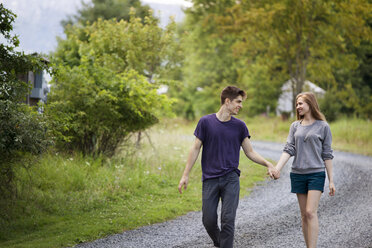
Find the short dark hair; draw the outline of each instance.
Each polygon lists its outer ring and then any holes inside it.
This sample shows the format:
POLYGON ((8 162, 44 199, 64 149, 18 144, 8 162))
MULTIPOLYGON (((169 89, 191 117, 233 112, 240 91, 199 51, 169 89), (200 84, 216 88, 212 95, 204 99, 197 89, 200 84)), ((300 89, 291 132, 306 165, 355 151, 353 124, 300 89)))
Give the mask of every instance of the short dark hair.
POLYGON ((226 86, 221 93, 221 104, 222 106, 225 102, 226 98, 230 99, 232 101, 240 95, 244 100, 246 97, 246 93, 242 90, 234 86, 226 86))

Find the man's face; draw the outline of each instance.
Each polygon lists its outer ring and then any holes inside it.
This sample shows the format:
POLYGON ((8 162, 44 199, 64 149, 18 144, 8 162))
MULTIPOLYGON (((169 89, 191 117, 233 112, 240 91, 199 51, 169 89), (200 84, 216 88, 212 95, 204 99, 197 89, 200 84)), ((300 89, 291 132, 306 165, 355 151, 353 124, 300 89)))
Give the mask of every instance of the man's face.
POLYGON ((238 95, 240 96, 236 97, 233 101, 230 101, 230 99, 226 99, 227 107, 231 115, 237 115, 240 109, 243 107, 242 104, 243 101, 242 96, 238 95))

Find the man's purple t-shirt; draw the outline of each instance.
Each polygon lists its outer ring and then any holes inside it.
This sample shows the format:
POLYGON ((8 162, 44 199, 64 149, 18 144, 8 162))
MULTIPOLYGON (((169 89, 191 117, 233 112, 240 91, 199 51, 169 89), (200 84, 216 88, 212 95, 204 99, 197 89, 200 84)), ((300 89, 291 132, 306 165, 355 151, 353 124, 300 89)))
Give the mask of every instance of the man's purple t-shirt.
POLYGON ((224 175, 234 170, 240 175, 240 170, 238 170, 241 144, 246 137, 250 138, 249 132, 244 122, 238 119, 233 117, 227 122, 221 122, 216 116, 216 114, 211 114, 202 117, 199 121, 194 133, 195 136, 202 141, 203 146, 202 153, 202 180, 219 177, 224 175))

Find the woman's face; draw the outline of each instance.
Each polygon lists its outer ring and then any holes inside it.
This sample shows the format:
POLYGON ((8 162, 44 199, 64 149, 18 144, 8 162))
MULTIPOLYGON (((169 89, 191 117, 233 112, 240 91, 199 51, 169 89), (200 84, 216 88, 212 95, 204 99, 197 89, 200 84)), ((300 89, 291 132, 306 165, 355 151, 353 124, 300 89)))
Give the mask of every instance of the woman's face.
POLYGON ((308 104, 306 103, 302 97, 299 97, 297 100, 296 105, 296 109, 301 117, 302 116, 303 116, 309 113, 310 113, 310 108, 308 104))

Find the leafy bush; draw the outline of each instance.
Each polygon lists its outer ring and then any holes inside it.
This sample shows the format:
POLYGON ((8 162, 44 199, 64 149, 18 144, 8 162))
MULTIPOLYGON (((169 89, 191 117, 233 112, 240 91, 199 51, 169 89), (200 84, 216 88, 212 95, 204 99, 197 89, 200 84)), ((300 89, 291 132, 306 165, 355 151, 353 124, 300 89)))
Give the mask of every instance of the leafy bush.
POLYGON ((325 95, 322 99, 319 100, 319 106, 322 112, 325 116, 328 122, 332 122, 336 120, 340 115, 342 113, 340 113, 342 105, 339 99, 334 91, 327 91, 325 95))
POLYGON ((26 168, 32 165, 33 160, 31 159, 30 155, 39 155, 47 148, 50 143, 46 132, 47 126, 44 117, 24 104, 16 104, 10 101, 6 101, 0 100, 0 152, 1 156, 0 157, 0 192, 5 193, 10 189, 10 185, 14 177, 14 166, 22 164, 26 168))
POLYGON ((68 150, 77 150, 87 154, 96 155, 103 154, 109 156, 113 156, 117 148, 130 133, 143 130, 156 123, 160 115, 170 114, 172 101, 165 96, 157 93, 159 74, 169 61, 168 45, 173 42, 173 32, 171 26, 165 30, 158 27, 156 18, 146 17, 143 24, 139 18, 132 17, 130 22, 110 20, 106 21, 100 20, 86 26, 71 26, 66 29, 67 39, 61 40, 54 56, 56 74, 52 82, 52 88, 46 112, 51 121, 54 134, 57 138, 57 144, 68 150))
POLYGON ((12 31, 12 23, 15 19, 15 15, 0 3, 0 31, 7 41, 0 44, 0 142, 0 189, 1 197, 6 197, 6 193, 10 192, 12 181, 14 177, 14 172, 16 164, 31 165, 30 160, 30 155, 35 155, 39 154, 46 148, 49 143, 46 132, 46 123, 44 117, 40 115, 22 102, 29 90, 29 85, 21 81, 16 77, 21 74, 31 70, 35 71, 45 69, 46 65, 41 58, 36 56, 26 55, 22 52, 17 52, 13 50, 20 44, 16 35, 12 36, 10 32, 12 31))
POLYGON ((88 66, 82 65, 71 69, 67 67, 59 71, 58 82, 55 82, 49 99, 51 103, 46 108, 46 114, 50 119, 54 135, 57 139, 57 145, 68 150, 77 150, 87 154, 112 156, 122 141, 132 132, 143 130, 157 122, 157 116, 163 111, 170 108, 170 101, 163 95, 158 95, 155 87, 142 76, 133 70, 115 75, 110 71, 100 67, 94 67, 94 75, 91 74, 92 68, 88 66))

